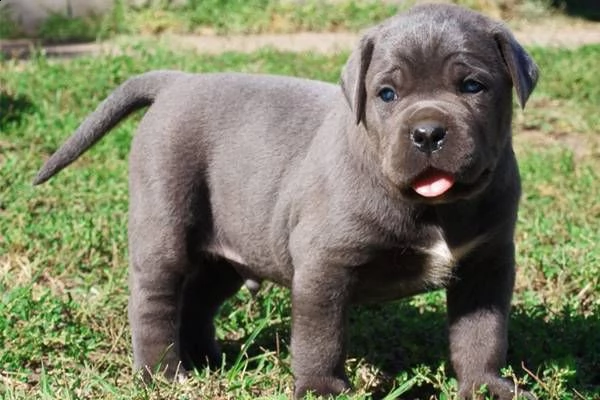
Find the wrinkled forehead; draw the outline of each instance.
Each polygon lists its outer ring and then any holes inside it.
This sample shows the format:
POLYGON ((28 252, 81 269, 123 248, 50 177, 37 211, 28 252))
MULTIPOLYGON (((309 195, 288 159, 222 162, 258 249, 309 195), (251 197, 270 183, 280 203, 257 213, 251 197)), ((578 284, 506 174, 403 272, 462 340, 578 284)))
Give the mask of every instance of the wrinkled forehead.
POLYGON ((388 60, 393 63, 401 62, 411 64, 418 67, 451 61, 464 62, 468 64, 481 65, 499 64, 501 56, 492 33, 498 24, 480 15, 468 12, 452 15, 419 13, 402 15, 391 19, 381 26, 375 34, 378 38, 374 50, 373 59, 388 60))

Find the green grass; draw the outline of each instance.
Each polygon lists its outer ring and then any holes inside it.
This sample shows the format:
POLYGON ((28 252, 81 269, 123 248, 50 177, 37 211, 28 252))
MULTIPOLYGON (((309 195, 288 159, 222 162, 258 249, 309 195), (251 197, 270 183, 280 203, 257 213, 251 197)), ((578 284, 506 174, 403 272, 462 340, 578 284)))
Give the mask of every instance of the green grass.
MULTIPOLYGON (((291 389, 289 342, 290 305, 288 291, 267 285, 254 300, 244 289, 221 309, 217 327, 228 363, 217 372, 199 371, 187 383, 176 385, 160 380, 149 387, 132 378, 130 338, 126 315, 127 293, 126 215, 127 211, 127 158, 131 136, 141 113, 122 124, 81 159, 48 184, 33 188, 30 183, 43 160, 75 129, 80 121, 118 84, 131 75, 155 68, 176 68, 192 71, 239 71, 277 73, 337 81, 345 56, 303 55, 265 51, 247 55, 229 54, 218 56, 183 55, 143 44, 131 48, 126 55, 53 62, 39 55, 27 63, 0 61, 0 399, 102 399, 288 399, 291 389)), ((596 399, 600 394, 600 243, 600 172, 597 106, 600 99, 594 68, 600 55, 600 45, 571 50, 531 49, 542 70, 542 80, 526 111, 516 115, 516 144, 525 186, 517 236, 519 273, 511 321, 508 377, 524 382, 542 399, 596 399)), ((346 399, 370 399, 370 391, 390 400, 405 393, 406 398, 453 398, 456 388, 447 360, 443 292, 435 292, 392 304, 362 307, 352 313, 351 345, 347 369, 357 392, 346 399), (389 373, 391 366, 401 372, 389 373)))
POLYGON ((542 82, 536 91, 536 96, 532 99, 533 113, 527 113, 527 124, 529 128, 536 128, 544 131, 557 133, 566 132, 597 132, 600 125, 600 114, 598 110, 598 102, 600 98, 600 79, 597 72, 596 64, 600 55, 597 45, 590 45, 574 50, 558 49, 532 49, 532 54, 535 59, 542 67, 542 82), (565 77, 560 80, 555 77, 565 77), (570 115, 566 119, 563 115, 570 115))
MULTIPOLYGON (((52 42, 102 39, 119 34, 158 34, 166 31, 176 33, 285 33, 303 31, 331 31, 348 30, 355 31, 373 24, 415 3, 415 0, 403 2, 386 2, 374 0, 306 0, 301 1, 279 0, 187 0, 184 5, 176 7, 167 0, 151 0, 148 5, 138 8, 127 5, 125 0, 114 0, 114 7, 107 14, 73 18, 60 14, 53 15, 32 35, 36 38, 52 42)), ((493 17, 513 21, 547 18, 555 14, 550 0, 455 0, 454 2, 489 14, 493 17)), ((14 38, 26 36, 15 24, 11 23, 5 12, 0 12, 0 38, 14 38)))
MULTIPOLYGON (((75 18, 70 18, 57 14, 52 16, 43 24, 34 36, 53 41, 76 40, 91 40, 126 33, 156 34, 167 31, 178 33, 258 33, 271 32, 284 33, 310 30, 316 31, 357 30, 396 13, 399 6, 372 0, 365 1, 347 0, 331 2, 327 1, 311 0, 299 2, 272 0, 190 0, 180 7, 171 6, 168 1, 152 1, 149 5, 138 8, 127 6, 123 0, 117 0, 111 11, 104 15, 75 18)), ((23 35, 14 24, 7 23, 7 14, 0 16, 0 38, 10 38, 19 37, 23 35)))

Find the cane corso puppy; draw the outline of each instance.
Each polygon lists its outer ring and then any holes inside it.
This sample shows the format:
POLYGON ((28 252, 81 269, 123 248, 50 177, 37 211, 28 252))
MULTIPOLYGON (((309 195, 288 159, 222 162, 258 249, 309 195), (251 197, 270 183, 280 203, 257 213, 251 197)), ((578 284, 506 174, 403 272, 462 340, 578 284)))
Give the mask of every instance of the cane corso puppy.
POLYGON ((344 372, 348 310, 351 304, 392 300, 439 288, 446 289, 451 361, 458 378, 460 395, 468 398, 483 384, 500 399, 512 399, 516 388, 498 376, 507 352, 507 323, 515 275, 513 236, 520 192, 519 174, 511 143, 512 88, 523 107, 535 85, 539 73, 534 62, 503 24, 454 5, 420 5, 367 31, 343 68, 340 85, 287 77, 240 74, 191 74, 174 71, 155 71, 133 77, 116 89, 44 165, 34 183, 42 183, 78 158, 130 112, 150 105, 134 138, 130 158, 130 212, 129 217, 130 291, 129 313, 136 369, 162 367, 169 377, 206 362, 219 364, 220 352, 215 341, 214 316, 219 306, 245 283, 255 288, 264 279, 292 288, 292 360, 296 398, 310 391, 320 394, 337 394, 350 388, 344 372))

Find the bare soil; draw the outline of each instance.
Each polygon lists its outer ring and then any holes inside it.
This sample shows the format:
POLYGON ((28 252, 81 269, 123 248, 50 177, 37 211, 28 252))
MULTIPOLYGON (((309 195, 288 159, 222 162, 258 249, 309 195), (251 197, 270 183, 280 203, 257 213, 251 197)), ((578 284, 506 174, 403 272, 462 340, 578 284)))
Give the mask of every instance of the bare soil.
MULTIPOLYGON (((158 37, 160 41, 165 42, 169 45, 183 50, 188 49, 199 53, 216 54, 228 51, 245 52, 252 52, 265 47, 286 51, 329 53, 350 50, 356 43, 360 34, 348 32, 301 32, 303 33, 283 34, 239 35, 219 36, 210 34, 202 35, 185 35, 165 34, 158 37)), ((518 27, 513 29, 516 37, 523 45, 544 46, 575 47, 587 44, 600 43, 600 23, 560 18, 551 18, 545 21, 533 23, 520 23, 518 27)), ((156 37, 146 36, 129 37, 116 38, 105 42, 53 45, 42 46, 47 55, 61 57, 72 57, 84 54, 94 54, 119 52, 128 42, 148 40, 156 41, 156 37)), ((25 58, 30 54, 36 43, 30 40, 0 41, 0 52, 12 58, 25 58)))
POLYGON ((532 149, 555 148, 562 148, 572 152, 575 160, 580 160, 593 158, 600 159, 600 135, 593 135, 576 132, 551 133, 532 130, 518 132, 513 135, 514 146, 517 153, 529 151, 532 149))

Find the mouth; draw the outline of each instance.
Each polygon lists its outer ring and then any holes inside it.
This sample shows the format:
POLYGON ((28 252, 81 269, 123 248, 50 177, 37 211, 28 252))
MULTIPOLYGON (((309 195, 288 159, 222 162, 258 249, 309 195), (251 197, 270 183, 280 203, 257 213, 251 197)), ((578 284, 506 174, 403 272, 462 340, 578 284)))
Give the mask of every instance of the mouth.
POLYGON ((455 175, 445 171, 432 168, 428 168, 411 181, 411 182, 404 192, 408 199, 430 203, 437 203, 469 198, 477 194, 486 187, 492 178, 492 173, 493 169, 489 168, 482 171, 476 179, 466 182, 455 175))
POLYGON ((455 182, 454 176, 446 172, 431 168, 430 168, 416 178, 411 184, 411 188, 419 195, 423 197, 433 199, 442 196, 454 186, 455 182))

